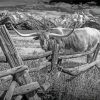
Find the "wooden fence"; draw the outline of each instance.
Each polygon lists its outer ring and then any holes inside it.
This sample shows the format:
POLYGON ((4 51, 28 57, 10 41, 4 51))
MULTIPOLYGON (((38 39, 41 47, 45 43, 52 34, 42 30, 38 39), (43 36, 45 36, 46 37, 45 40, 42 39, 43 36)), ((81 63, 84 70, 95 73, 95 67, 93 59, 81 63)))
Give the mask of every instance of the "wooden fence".
POLYGON ((57 67, 59 71, 60 71, 67 74, 72 75, 74 77, 75 77, 80 74, 93 67, 93 66, 100 67, 96 64, 100 62, 100 60, 96 60, 100 47, 100 46, 99 42, 95 50, 92 50, 81 54, 69 55, 64 55, 58 54, 58 47, 56 41, 54 41, 54 47, 52 51, 49 51, 44 54, 43 54, 36 56, 20 56, 16 50, 14 46, 14 44, 10 36, 8 31, 4 25, 0 27, 0 44, 5 56, 0 57, 0 62, 3 63, 9 63, 11 69, 6 70, 2 71, 0 71, 0 78, 3 78, 8 76, 13 79, 12 80, 11 85, 7 87, 2 89, 2 91, 7 91, 5 96, 4 96, 3 100, 12 100, 12 98, 16 100, 21 100, 23 97, 24 96, 29 100, 36 100, 35 98, 37 95, 37 98, 41 100, 42 99, 38 97, 37 93, 34 93, 35 90, 40 89, 41 92, 45 92, 50 86, 50 83, 45 83, 41 85, 38 81, 34 82, 32 80, 29 74, 29 72, 32 72, 41 70, 43 68, 48 66, 49 65, 51 66, 51 70, 52 72, 53 68, 57 67), (74 58, 82 56, 86 56, 87 55, 91 55, 91 58, 88 59, 87 64, 75 67, 76 68, 68 68, 64 69, 59 63, 58 65, 58 60, 61 59, 67 59, 74 58), (41 65, 37 68, 32 68, 29 70, 28 66, 24 65, 23 61, 28 60, 33 60, 45 57, 51 55, 52 59, 52 62, 45 62, 45 64, 41 65))

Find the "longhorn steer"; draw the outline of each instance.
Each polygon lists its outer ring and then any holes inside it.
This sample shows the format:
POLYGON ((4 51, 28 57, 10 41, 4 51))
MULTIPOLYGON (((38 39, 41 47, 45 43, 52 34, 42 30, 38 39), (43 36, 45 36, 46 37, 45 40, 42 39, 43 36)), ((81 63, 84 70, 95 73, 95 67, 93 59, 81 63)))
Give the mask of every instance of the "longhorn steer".
POLYGON ((16 33, 21 36, 26 37, 28 37, 35 36, 39 38, 41 43, 42 43, 41 47, 46 50, 48 50, 49 47, 48 42, 49 40, 49 43, 51 39, 52 41, 55 37, 57 44, 59 44, 59 47, 62 47, 64 49, 71 49, 76 52, 84 52, 88 50, 92 50, 91 49, 96 47, 97 43, 99 43, 100 41, 100 31, 94 28, 84 27, 86 28, 79 28, 71 30, 72 29, 60 28, 53 28, 52 27, 51 32, 45 32, 38 34, 40 33, 35 33, 23 34, 19 32, 12 26, 16 33), (70 31, 72 32, 67 32, 70 31), (46 48, 43 48, 44 47, 46 48))
POLYGON ((72 49, 72 50, 74 53, 77 52, 79 53, 80 51, 80 53, 85 52, 92 49, 95 49, 98 43, 100 43, 100 31, 94 28, 84 27, 86 28, 79 28, 71 30, 72 29, 60 28, 54 28, 50 30, 52 32, 45 32, 38 34, 37 33, 23 34, 19 32, 12 26, 14 30, 15 30, 18 35, 26 37, 29 36, 36 36, 35 40, 36 39, 39 39, 40 41, 40 42, 42 49, 44 49, 46 51, 52 50, 53 46, 52 43, 55 38, 56 42, 59 46, 59 51, 64 50, 64 51, 72 49), (71 32, 68 32, 69 31, 71 32))

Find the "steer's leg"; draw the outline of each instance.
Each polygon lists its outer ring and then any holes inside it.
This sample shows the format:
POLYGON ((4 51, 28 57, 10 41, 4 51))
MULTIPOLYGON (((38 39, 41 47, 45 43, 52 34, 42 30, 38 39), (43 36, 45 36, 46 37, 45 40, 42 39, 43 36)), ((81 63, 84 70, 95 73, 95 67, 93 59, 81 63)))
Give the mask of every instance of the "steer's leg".
POLYGON ((51 55, 47 56, 46 58, 48 61, 49 62, 53 61, 52 60, 51 55))
POLYGON ((99 52, 100 48, 100 43, 98 43, 96 48, 95 49, 93 53, 93 56, 92 54, 88 54, 87 57, 87 62, 91 63, 91 62, 95 61, 99 52))
POLYGON ((88 54, 87 57, 87 63, 89 63, 92 57, 92 54, 88 54))
POLYGON ((62 61, 63 60, 58 58, 58 63, 57 64, 61 65, 62 61))
POLYGON ((58 61, 58 55, 59 49, 58 51, 59 47, 56 42, 56 40, 54 40, 52 53, 52 57, 51 66, 51 70, 50 70, 51 72, 54 68, 55 70, 56 65, 57 67, 58 61))

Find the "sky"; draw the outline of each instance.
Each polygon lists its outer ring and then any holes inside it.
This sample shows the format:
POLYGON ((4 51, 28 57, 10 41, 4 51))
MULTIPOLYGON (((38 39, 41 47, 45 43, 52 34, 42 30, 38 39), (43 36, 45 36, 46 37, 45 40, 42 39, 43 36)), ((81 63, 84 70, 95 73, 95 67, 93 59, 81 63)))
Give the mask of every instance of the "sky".
POLYGON ((0 4, 1 8, 2 6, 6 6, 17 5, 21 5, 26 3, 30 3, 34 0, 0 0, 0 4))

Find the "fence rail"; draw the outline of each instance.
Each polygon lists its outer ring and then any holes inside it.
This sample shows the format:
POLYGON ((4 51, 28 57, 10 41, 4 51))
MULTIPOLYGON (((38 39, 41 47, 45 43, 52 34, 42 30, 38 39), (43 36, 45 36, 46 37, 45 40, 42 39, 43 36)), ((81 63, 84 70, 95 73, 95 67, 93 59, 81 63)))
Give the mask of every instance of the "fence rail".
MULTIPOLYGON (((46 52, 42 54, 36 55, 34 56, 33 54, 29 55, 21 55, 22 60, 24 61, 31 60, 35 60, 41 58, 43 58, 52 54, 52 51, 47 51, 49 52, 46 52)), ((58 57, 61 59, 67 59, 79 57, 84 56, 90 54, 92 54, 93 53, 95 49, 93 49, 90 51, 84 52, 80 54, 68 55, 67 56, 65 55, 66 56, 62 55, 62 52, 61 55, 58 57)), ((0 63, 7 63, 7 60, 5 56, 0 56, 0 63)))

